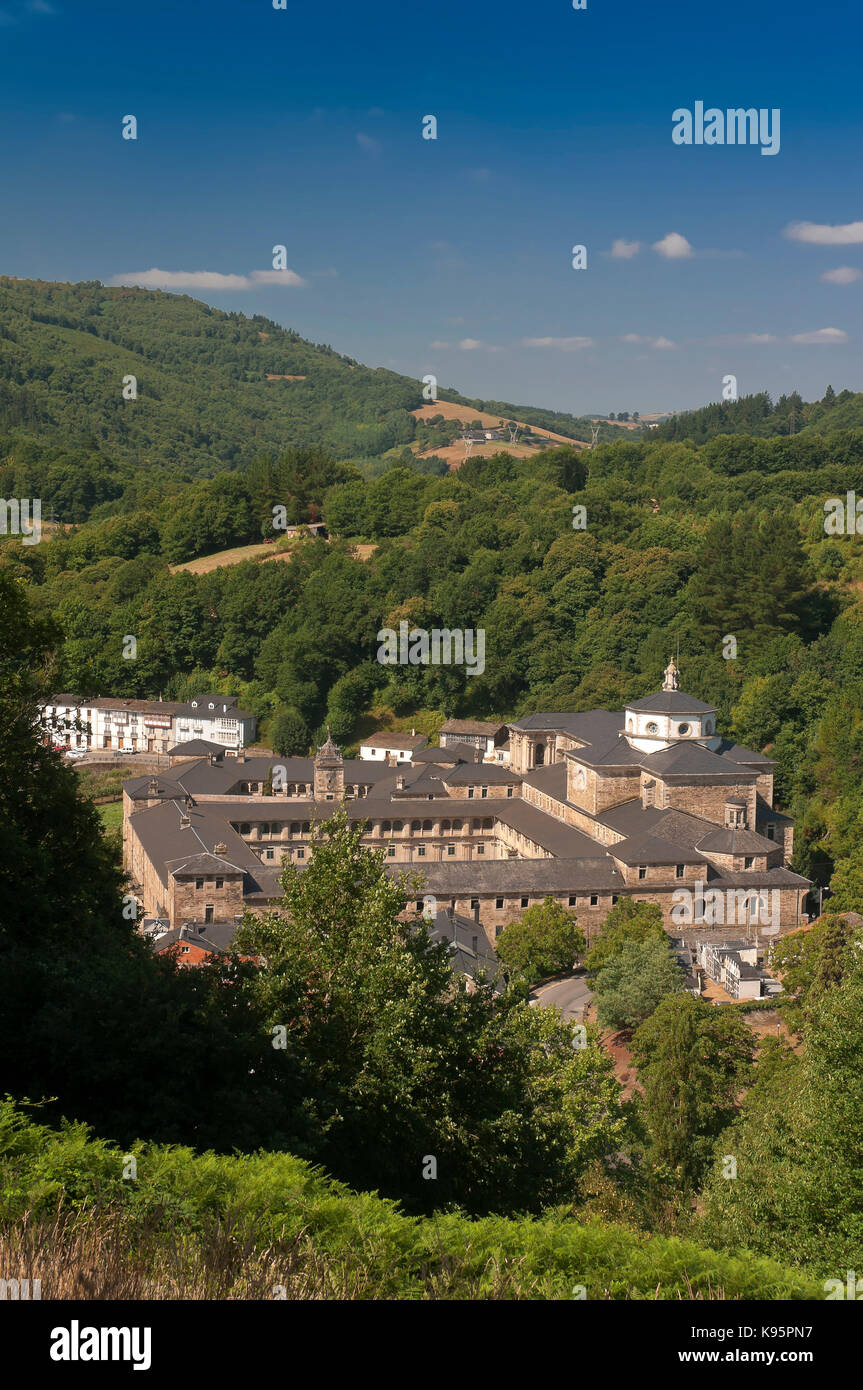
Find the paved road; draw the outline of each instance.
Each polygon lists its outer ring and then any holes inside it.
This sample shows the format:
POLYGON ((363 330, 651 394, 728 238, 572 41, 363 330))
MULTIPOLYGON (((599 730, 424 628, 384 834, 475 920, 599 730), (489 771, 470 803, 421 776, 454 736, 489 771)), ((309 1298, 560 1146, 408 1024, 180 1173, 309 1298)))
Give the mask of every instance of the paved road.
POLYGON ((546 1006, 556 1006, 565 1020, 581 1021, 584 1009, 593 996, 583 974, 576 974, 541 986, 531 994, 531 1000, 546 1006))

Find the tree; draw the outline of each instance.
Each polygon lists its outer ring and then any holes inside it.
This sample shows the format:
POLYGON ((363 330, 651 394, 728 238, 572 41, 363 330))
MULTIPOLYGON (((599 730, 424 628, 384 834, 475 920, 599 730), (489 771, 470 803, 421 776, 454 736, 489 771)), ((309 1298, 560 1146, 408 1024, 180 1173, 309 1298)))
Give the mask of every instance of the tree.
POLYGON ((510 970, 517 971, 534 980, 572 970, 585 948, 585 938, 577 923, 576 915, 567 911, 549 895, 543 901, 528 908, 520 919, 509 924, 498 935, 496 946, 499 957, 510 970))
POLYGON ((274 750, 279 756, 290 757, 307 755, 310 744, 310 736, 309 729, 301 715, 295 708, 283 708, 274 716, 271 726, 271 742, 274 750))
POLYGON ((750 1094, 736 1123, 721 1139, 716 1164, 705 1189, 704 1231, 715 1231, 724 1249, 741 1247, 805 1265, 822 1275, 841 1278, 858 1259, 863 1201, 863 1170, 859 1161, 863 1145, 863 1074, 859 1062, 863 1046, 863 953, 853 950, 842 982, 822 996, 806 1034, 801 1058, 788 1057, 750 1094), (720 1150, 736 1157, 737 1180, 727 1181, 723 1176, 720 1150))
POLYGON ((667 943, 668 938, 662 923, 662 912, 658 905, 640 902, 627 897, 619 899, 606 916, 599 939, 589 952, 586 962, 588 971, 592 973, 598 972, 616 956, 627 942, 641 943, 652 939, 667 943))
POLYGON ((631 1047, 644 1093, 644 1107, 656 1161, 669 1165, 686 1185, 697 1184, 711 1157, 714 1140, 736 1115, 738 1094, 749 1075, 754 1051, 753 1036, 743 1017, 731 1007, 714 1007, 688 993, 664 999, 635 1033, 631 1047))
POLYGON ((684 986, 683 972, 671 953, 668 938, 663 931, 663 940, 651 938, 640 942, 632 940, 625 941, 621 948, 595 976, 592 982, 597 1001, 597 1017, 601 1024, 616 1029, 634 1029, 648 1019, 666 995, 682 991, 684 986))
POLYGON ((399 883, 386 874, 383 853, 364 849, 360 833, 341 810, 322 827, 304 872, 287 862, 282 874, 283 900, 261 920, 247 915, 237 935, 238 949, 266 962, 249 986, 269 1029, 281 1031, 286 1065, 301 1068, 304 1112, 311 1128, 308 1152, 343 1180, 423 1205, 456 1202, 477 1211, 529 1208, 572 1198, 590 1162, 612 1156, 624 1129, 608 1061, 591 1039, 583 1049, 554 1011, 530 1007, 519 990, 498 995, 488 983, 469 991, 463 978, 454 976, 447 942, 431 943, 422 919, 403 920, 406 889, 414 897, 419 885, 399 883), (437 1181, 423 1181, 425 1155, 436 1158, 437 1181))

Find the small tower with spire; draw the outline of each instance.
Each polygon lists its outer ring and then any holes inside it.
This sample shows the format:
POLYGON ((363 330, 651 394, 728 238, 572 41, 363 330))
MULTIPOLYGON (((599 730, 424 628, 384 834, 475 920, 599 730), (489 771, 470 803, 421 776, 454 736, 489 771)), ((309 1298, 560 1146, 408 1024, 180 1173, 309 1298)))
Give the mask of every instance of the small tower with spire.
POLYGON ((314 763, 314 796, 316 801, 340 801, 344 799, 344 760, 340 749, 333 741, 328 726, 326 742, 318 748, 314 763))

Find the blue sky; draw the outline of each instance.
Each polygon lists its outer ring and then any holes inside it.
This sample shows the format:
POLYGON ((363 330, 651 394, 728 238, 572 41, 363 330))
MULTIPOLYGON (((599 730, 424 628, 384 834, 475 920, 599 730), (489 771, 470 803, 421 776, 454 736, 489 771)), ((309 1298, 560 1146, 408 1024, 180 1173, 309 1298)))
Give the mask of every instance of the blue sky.
POLYGON ((163 1, 0 0, 0 273, 55 280, 171 282, 218 307, 267 316, 368 363, 438 380, 474 396, 581 412, 676 410, 719 398, 725 374, 735 374, 740 392, 863 388, 863 209, 859 59, 863 22, 846 2, 801 3, 592 0, 575 12, 571 0, 347 3, 257 0, 163 1), (701 100, 708 107, 780 108, 781 149, 768 157, 756 146, 675 146, 672 112, 701 100), (273 285, 252 275, 271 268, 275 244, 286 245, 291 283, 273 285), (587 246, 587 270, 571 269, 574 244, 587 246), (126 114, 138 118, 138 140, 120 138, 126 114), (438 140, 422 140, 422 118, 438 120, 438 140))

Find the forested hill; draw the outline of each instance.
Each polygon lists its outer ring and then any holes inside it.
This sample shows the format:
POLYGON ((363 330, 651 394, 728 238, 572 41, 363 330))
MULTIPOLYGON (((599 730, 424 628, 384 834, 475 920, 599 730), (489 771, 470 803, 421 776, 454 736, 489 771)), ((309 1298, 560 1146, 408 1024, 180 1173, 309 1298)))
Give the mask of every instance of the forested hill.
POLYGON ((847 429, 863 427, 863 394, 844 390, 837 395, 829 385, 823 399, 805 403, 797 391, 782 395, 774 402, 766 391, 746 396, 734 401, 715 402, 697 410, 682 412, 651 431, 658 438, 668 440, 690 440, 699 445, 721 434, 743 434, 765 438, 771 436, 793 436, 801 433, 825 434, 847 429))
MULTIPOLYGON (((327 346, 315 345, 266 318, 222 312, 188 296, 134 288, 106 288, 98 282, 67 284, 0 277, 0 436, 37 437, 41 447, 55 444, 92 453, 94 446, 117 465, 140 465, 200 476, 244 466, 258 453, 295 448, 320 448, 338 460, 371 460, 413 444, 423 449, 448 446, 452 434, 417 421, 411 412, 424 405, 422 382, 382 368, 367 368, 327 346), (130 375, 136 377, 137 400, 124 399, 123 382, 130 375)), ((566 414, 496 402, 495 412, 576 438, 590 438, 588 422, 566 414)), ((478 406, 452 390, 440 390, 441 398, 478 406)))
POLYGON ((133 288, 105 288, 98 282, 68 284, 0 278, 0 433, 25 432, 47 442, 91 447, 94 442, 117 462, 154 464, 202 475, 244 464, 257 451, 319 445, 337 457, 374 456, 413 438, 414 422, 408 412, 422 404, 422 384, 387 370, 366 368, 324 346, 316 346, 265 318, 223 312, 187 296, 133 288), (123 399, 123 378, 136 377, 138 400, 123 399))

